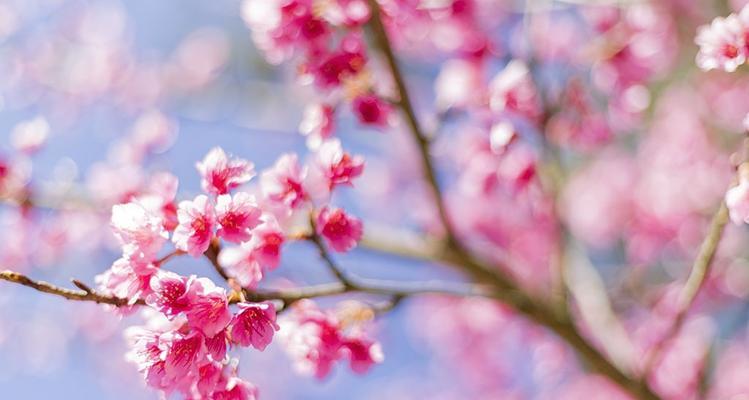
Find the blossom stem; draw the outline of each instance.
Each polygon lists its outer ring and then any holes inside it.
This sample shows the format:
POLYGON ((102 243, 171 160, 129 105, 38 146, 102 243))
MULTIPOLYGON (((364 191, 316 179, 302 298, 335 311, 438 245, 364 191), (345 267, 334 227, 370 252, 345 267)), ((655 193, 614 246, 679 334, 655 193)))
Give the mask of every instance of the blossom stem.
POLYGON ((214 238, 211 242, 208 248, 204 253, 204 255, 210 262, 216 271, 224 280, 228 282, 231 278, 221 264, 219 263, 218 258, 220 251, 221 251, 220 244, 217 239, 214 238))
POLYGON ((157 267, 162 265, 171 259, 175 257, 187 254, 186 252, 178 249, 169 253, 163 257, 159 259, 154 263, 157 267))
POLYGON ((679 295, 676 314, 672 324, 667 332, 654 346, 647 358, 642 376, 645 380, 659 360, 667 344, 679 334, 690 310, 710 271, 712 263, 729 219, 729 212, 726 204, 723 200, 720 206, 713 216, 706 236, 695 259, 689 276, 679 295))

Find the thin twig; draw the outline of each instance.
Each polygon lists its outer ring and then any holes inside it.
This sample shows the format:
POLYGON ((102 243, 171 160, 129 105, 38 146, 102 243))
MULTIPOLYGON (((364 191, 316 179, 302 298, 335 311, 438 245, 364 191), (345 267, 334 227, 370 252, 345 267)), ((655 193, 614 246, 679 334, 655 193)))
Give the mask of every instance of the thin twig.
POLYGON ((720 206, 713 216, 707 234, 702 243, 698 254, 695 259, 689 276, 678 298, 677 310, 672 324, 664 336, 654 345, 647 358, 643 369, 642 378, 646 379, 659 360, 668 343, 679 334, 693 303, 704 283, 708 275, 728 220, 728 208, 723 200, 720 206))
MULTIPOLYGON (((33 280, 22 274, 12 271, 0 271, 0 279, 32 288, 38 291, 51 294, 75 301, 89 301, 101 304, 107 304, 119 307, 131 305, 129 299, 106 295, 98 293, 76 280, 73 280, 74 284, 79 285, 84 290, 80 291, 59 287, 46 282, 33 280)), ((145 304, 141 299, 132 304, 145 304)))
POLYGON ((186 254, 186 252, 178 249, 176 249, 163 257, 155 261, 154 263, 157 267, 162 265, 171 259, 175 257, 177 257, 186 254))
MULTIPOLYGON (((304 299, 332 296, 356 292, 389 296, 393 299, 399 299, 412 296, 429 294, 446 295, 462 297, 472 297, 476 296, 493 297, 492 293, 476 285, 436 281, 414 282, 406 282, 358 278, 355 288, 349 288, 338 282, 276 290, 245 290, 244 296, 246 301, 257 301, 277 300, 288 304, 304 299)), ((78 291, 57 286, 46 282, 35 280, 17 272, 11 271, 0 271, 0 279, 32 288, 38 291, 58 296, 75 301, 86 301, 117 306, 138 305, 147 304, 141 299, 132 302, 128 299, 101 294, 87 287, 88 291, 78 291)), ((231 303, 240 302, 241 298, 232 299, 231 303)))
POLYGON ((317 233, 317 229, 314 216, 311 213, 309 220, 313 232, 307 236, 308 240, 313 243, 318 250, 320 256, 323 260, 328 268, 336 278, 339 281, 347 288, 354 288, 356 287, 349 279, 344 272, 335 262, 332 258, 321 238, 317 233))

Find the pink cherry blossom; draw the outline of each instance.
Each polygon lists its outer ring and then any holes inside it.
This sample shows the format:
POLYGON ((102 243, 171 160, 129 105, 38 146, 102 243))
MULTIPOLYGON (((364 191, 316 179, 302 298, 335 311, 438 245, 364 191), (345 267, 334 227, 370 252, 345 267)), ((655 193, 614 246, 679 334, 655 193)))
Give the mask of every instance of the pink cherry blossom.
POLYGON ((264 271, 276 269, 280 261, 281 247, 285 241, 284 235, 273 217, 267 214, 262 217, 263 223, 254 229, 251 239, 236 247, 228 247, 223 249, 219 255, 219 262, 224 265, 230 275, 239 281, 242 286, 254 288, 264 275, 264 271))
POLYGON ((226 272, 242 286, 245 287, 254 288, 264 278, 264 270, 256 258, 252 247, 246 242, 238 246, 230 247, 226 247, 222 249, 218 259, 219 263, 225 268, 226 272))
POLYGON ((745 37, 747 26, 737 15, 732 14, 725 18, 719 17, 713 20, 709 26, 701 26, 694 41, 700 48, 696 58, 697 64, 700 68, 707 70, 719 68, 729 72, 735 71, 737 67, 745 62, 747 55, 745 37))
POLYGON ((371 125, 379 127, 388 126, 392 110, 390 104, 373 94, 366 94, 353 99, 352 106, 354 114, 362 124, 371 125))
POLYGON ((373 366, 384 361, 384 356, 379 343, 363 337, 347 337, 341 346, 344 353, 346 353, 345 357, 349 358, 351 370, 359 374, 364 374, 373 366))
POLYGON ((311 75, 315 82, 320 88, 327 89, 331 89, 342 85, 344 81, 352 78, 365 69, 366 63, 365 47, 363 41, 359 35, 351 34, 342 39, 338 49, 331 51, 321 51, 313 57, 310 57, 307 64, 303 68, 307 74, 311 75))
POLYGON ((303 119, 301 122, 299 128, 300 133, 307 137, 307 144, 309 148, 316 149, 326 139, 332 136, 334 128, 334 108, 329 105, 321 103, 316 103, 308 105, 305 109, 303 119))
POLYGON ((306 0, 245 0, 242 5, 242 16, 245 22, 252 30, 252 37, 256 44, 264 53, 268 61, 276 64, 290 57, 298 49, 313 49, 321 46, 323 40, 328 36, 329 28, 325 22, 313 13, 311 1, 306 0))
POLYGON ((365 0, 336 0, 331 2, 325 7, 323 16, 330 24, 338 26, 344 25, 350 27, 352 27, 363 24, 369 19, 370 15, 369 6, 365 0))
POLYGON ((356 155, 353 156, 343 151, 340 141, 336 139, 332 139, 322 144, 317 153, 316 161, 318 166, 323 172, 329 183, 331 189, 337 185, 351 185, 352 181, 363 173, 364 161, 363 157, 356 155))
POLYGON ((217 232, 217 236, 231 242, 237 243, 248 240, 251 236, 250 231, 260 223, 260 217, 262 212, 258 207, 254 197, 245 192, 240 192, 233 195, 226 194, 218 196, 215 209, 216 213, 216 220, 219 226, 217 232))
POLYGON ((152 175, 148 181, 144 193, 137 197, 137 201, 152 213, 161 217, 163 221, 164 228, 169 231, 173 231, 178 224, 177 215, 177 207, 175 202, 178 186, 178 178, 171 174, 166 172, 160 172, 152 175))
POLYGON ((319 379, 325 378, 331 371, 335 363, 342 359, 349 358, 353 372, 361 373, 367 371, 372 365, 383 361, 382 354, 377 343, 364 338, 360 333, 346 334, 342 329, 340 322, 332 313, 321 311, 311 300, 303 300, 295 304, 290 314, 285 314, 280 321, 279 337, 289 355, 295 362, 295 368, 301 373, 313 375, 319 379))
POLYGON ((103 292, 108 293, 121 298, 128 298, 132 304, 142 298, 148 296, 151 292, 150 282, 153 275, 158 271, 157 267, 150 263, 146 263, 140 260, 133 260, 124 258, 120 258, 114 262, 108 270, 97 276, 95 280, 98 286, 103 292))
POLYGON ((506 112, 522 116, 531 120, 535 120, 540 114, 540 101, 528 67, 522 62, 518 60, 513 60, 498 74, 493 79, 489 88, 490 104, 491 110, 497 113, 501 113, 506 112))
POLYGON ((213 400, 256 400, 258 395, 258 390, 254 385, 235 376, 228 378, 224 389, 214 392, 212 396, 213 400))
POLYGON ((162 247, 169 237, 163 226, 164 222, 161 217, 152 213, 139 203, 134 201, 126 204, 112 206, 111 226, 122 247, 124 256, 149 262, 162 247))
POLYGON ((164 363, 164 372, 165 378, 173 380, 179 380, 197 374, 199 363, 206 354, 206 349, 203 335, 196 331, 186 334, 175 331, 170 331, 159 336, 159 347, 161 350, 164 363))
POLYGON ((166 380, 164 367, 165 363, 162 357, 163 352, 159 341, 160 337, 160 333, 140 327, 134 327, 126 331, 126 335, 131 342, 131 350, 126 356, 127 360, 136 364, 139 371, 144 374, 147 384, 158 389, 167 390, 171 389, 169 384, 166 380))
POLYGON ((316 222, 317 231, 327 242, 334 251, 341 252, 346 252, 355 247, 362 236, 363 230, 361 221, 354 217, 347 215, 343 209, 324 207, 319 213, 316 222))
POLYGON ((216 195, 225 194, 232 190, 249 181, 255 176, 254 167, 252 163, 243 159, 233 158, 229 158, 223 150, 219 147, 215 147, 208 153, 202 161, 196 164, 196 166, 202 178, 201 184, 204 191, 208 193, 216 195))
POLYGON ((191 282, 189 279, 168 271, 161 271, 150 279, 150 286, 152 293, 147 297, 146 302, 164 314, 168 317, 173 318, 179 314, 185 312, 190 308, 191 299, 188 295, 188 289, 191 282))
POLYGON ((213 235, 213 230, 215 223, 215 214, 213 206, 207 196, 203 195, 199 195, 193 201, 184 201, 180 202, 177 213, 179 223, 174 232, 172 239, 176 248, 186 252, 194 257, 200 257, 208 248, 213 235))
POLYGON ((223 361, 226 357, 227 353, 228 341, 227 334, 226 330, 222 330, 211 337, 206 337, 205 340, 206 348, 208 353, 214 360, 219 361, 223 361))
POLYGON ((300 166, 296 154, 283 154, 270 169, 264 171, 261 176, 261 184, 263 195, 272 202, 278 203, 293 209, 301 206, 306 200, 307 196, 303 184, 305 178, 307 174, 306 168, 300 166))
POLYGON ((186 311, 187 320, 190 326, 203 332, 205 336, 212 337, 219 333, 228 325, 232 318, 228 305, 225 289, 218 287, 210 280, 206 278, 197 278, 192 280, 189 290, 189 307, 186 311))
POLYGON ((233 342, 245 347, 251 346, 262 351, 272 340, 274 332, 280 329, 276 322, 276 315, 275 306, 270 302, 262 303, 241 303, 237 306, 241 309, 234 317, 228 328, 233 342))

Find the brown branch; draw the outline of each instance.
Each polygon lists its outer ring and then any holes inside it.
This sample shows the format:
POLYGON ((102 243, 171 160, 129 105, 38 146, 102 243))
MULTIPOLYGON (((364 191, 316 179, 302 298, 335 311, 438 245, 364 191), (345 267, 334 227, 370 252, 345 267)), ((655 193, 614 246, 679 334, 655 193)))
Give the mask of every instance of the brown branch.
POLYGON ((372 15, 370 21, 370 25, 374 34, 373 38, 377 46, 383 53, 397 89, 398 95, 397 103, 402 111, 418 150, 423 172, 433 196, 440 218, 446 232, 446 237, 449 247, 455 249, 460 248, 454 228, 451 223, 448 211, 442 197, 436 171, 432 164, 429 152, 429 139, 424 132, 418 120, 403 77, 398 66, 396 59, 381 18, 381 10, 376 0, 369 0, 372 15))
POLYGON ((475 281, 490 284, 497 299, 507 304, 530 319, 549 328, 568 343, 581 357, 591 369, 606 376, 627 392, 639 399, 660 399, 645 383, 628 375, 616 367, 599 351, 590 344, 580 333, 570 317, 544 302, 537 300, 523 290, 497 266, 487 266, 473 258, 468 250, 462 246, 450 221, 429 152, 429 143, 418 122, 406 87, 382 21, 381 10, 376 0, 369 0, 371 15, 370 25, 372 29, 374 43, 383 52, 399 94, 399 105, 404 114, 418 148, 424 174, 434 197, 439 214, 446 231, 447 243, 447 250, 442 257, 447 263, 458 266, 471 275, 475 281))
POLYGON ((713 216, 707 234, 702 243, 694 262, 689 276, 679 295, 677 309, 674 321, 666 333, 653 347, 646 360, 642 375, 645 380, 659 360, 668 343, 679 334, 685 322, 687 316, 710 271, 711 266, 729 218, 728 208, 723 200, 720 206, 713 216))
POLYGON ((231 278, 226 271, 220 264, 218 260, 218 257, 221 250, 219 241, 215 237, 211 242, 208 248, 204 253, 204 255, 210 262, 214 269, 224 280, 228 282, 231 278))
MULTIPOLYGON (((101 304, 107 304, 119 307, 130 305, 129 299, 106 295, 98 293, 76 280, 72 281, 84 290, 80 291, 59 287, 46 282, 33 280, 22 274, 11 271, 0 271, 0 279, 32 288, 38 291, 51 294, 75 301, 89 301, 101 304)), ((138 300, 133 304, 145 304, 142 300, 138 300)))
MULTIPOLYGON (((359 278, 356 282, 356 288, 345 287, 341 282, 337 282, 277 290, 244 290, 244 296, 247 301, 257 301, 278 300, 287 305, 302 299, 307 299, 332 296, 355 292, 382 295, 388 296, 399 301, 403 298, 418 295, 432 294, 464 297, 479 296, 492 296, 492 293, 478 286, 469 284, 465 285, 438 281, 414 282, 405 282, 359 278)), ((46 282, 34 280, 22 274, 12 271, 0 271, 0 279, 25 286, 41 292, 51 294, 75 301, 86 301, 117 306, 138 305, 146 305, 145 301, 140 299, 131 303, 129 299, 106 295, 98 293, 76 280, 88 290, 78 291, 57 286, 46 282)), ((232 303, 240 302, 240 299, 232 299, 232 303)))

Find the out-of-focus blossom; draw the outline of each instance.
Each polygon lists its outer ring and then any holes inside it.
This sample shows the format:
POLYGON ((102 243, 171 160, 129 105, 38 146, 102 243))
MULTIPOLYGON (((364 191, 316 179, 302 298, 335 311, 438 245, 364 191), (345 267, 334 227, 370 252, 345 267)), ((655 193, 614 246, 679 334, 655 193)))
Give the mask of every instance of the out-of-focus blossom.
POLYGON ((126 204, 116 205, 112 207, 111 225, 115 234, 119 240, 125 257, 150 262, 168 239, 163 219, 153 214, 142 205, 134 201, 126 204))
POLYGON ((356 155, 352 155, 344 151, 339 140, 335 139, 331 139, 324 142, 319 148, 316 153, 308 174, 307 183, 310 192, 315 194, 319 197, 326 197, 337 185, 351 186, 353 180, 362 174, 364 167, 364 160, 362 156, 356 155))
POLYGON ((18 123, 13 129, 11 133, 11 142, 17 150, 27 154, 33 154, 42 148, 48 139, 50 132, 50 125, 44 117, 36 117, 36 118, 18 123))
POLYGON ((388 126, 391 114, 391 105, 376 95, 372 94, 368 94, 366 95, 358 96, 352 103, 353 112, 358 119, 362 124, 371 125, 379 127, 388 126))
POLYGON ((334 108, 330 105, 318 103, 308 105, 305 109, 303 119, 299 127, 301 134, 307 136, 307 144, 309 148, 316 149, 326 139, 332 136, 334 128, 334 108))
POLYGON ((524 117, 530 120, 534 120, 539 117, 541 110, 540 100, 530 72, 526 64, 518 60, 513 60, 498 74, 493 79, 489 87, 489 96, 490 106, 493 111, 497 113, 509 113, 524 117))
POLYGON ((310 1, 302 0, 283 1, 279 0, 245 0, 242 4, 241 14, 245 22, 252 30, 252 37, 256 44, 265 54, 267 60, 272 63, 280 63, 294 54, 295 50, 314 49, 320 47, 330 31, 326 23, 315 15, 310 1))
POLYGON ((281 204, 292 209, 300 207, 307 200, 307 195, 303 185, 304 180, 307 174, 307 170, 299 164, 297 154, 283 154, 270 169, 264 171, 261 175, 261 184, 263 195, 268 199, 273 202, 281 204))
POLYGON ((482 73, 481 66, 470 60, 454 59, 444 63, 435 82, 435 104, 438 109, 442 110, 446 110, 450 108, 462 108, 473 105, 479 104, 486 95, 481 93, 487 90, 482 80, 482 73))
POLYGON ((316 225, 317 231, 327 242, 334 251, 341 252, 346 252, 355 247, 362 236, 363 230, 362 224, 360 220, 345 213, 345 211, 339 208, 324 207, 319 213, 316 220, 316 225))
POLYGON ((348 359, 355 373, 364 373, 373 365, 383 361, 383 356, 379 344, 368 339, 358 332, 345 333, 340 322, 332 313, 319 310, 313 302, 308 300, 304 300, 295 304, 291 313, 284 315, 280 322, 279 337, 289 355, 295 362, 295 367, 300 373, 313 375, 319 379, 325 378, 331 371, 335 363, 342 359, 348 359))

